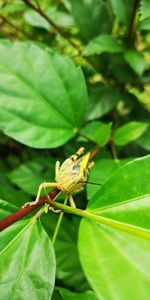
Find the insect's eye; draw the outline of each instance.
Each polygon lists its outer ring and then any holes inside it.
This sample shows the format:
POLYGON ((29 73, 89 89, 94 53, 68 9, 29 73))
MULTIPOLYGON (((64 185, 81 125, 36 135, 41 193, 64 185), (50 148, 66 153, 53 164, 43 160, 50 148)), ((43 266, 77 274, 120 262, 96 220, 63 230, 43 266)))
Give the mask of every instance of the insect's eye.
POLYGON ((74 172, 74 173, 79 174, 80 170, 80 165, 74 165, 72 169, 74 172))

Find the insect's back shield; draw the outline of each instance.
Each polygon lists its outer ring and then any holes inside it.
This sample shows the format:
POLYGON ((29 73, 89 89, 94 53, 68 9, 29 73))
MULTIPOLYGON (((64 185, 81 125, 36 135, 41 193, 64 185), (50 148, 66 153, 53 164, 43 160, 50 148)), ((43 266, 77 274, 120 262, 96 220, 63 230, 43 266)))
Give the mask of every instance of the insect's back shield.
POLYGON ((56 179, 58 184, 58 188, 68 194, 74 192, 78 191, 83 188, 82 187, 84 183, 87 179, 88 171, 88 165, 90 154, 89 152, 80 158, 74 161, 73 162, 72 157, 66 159, 60 168, 59 173, 56 179))

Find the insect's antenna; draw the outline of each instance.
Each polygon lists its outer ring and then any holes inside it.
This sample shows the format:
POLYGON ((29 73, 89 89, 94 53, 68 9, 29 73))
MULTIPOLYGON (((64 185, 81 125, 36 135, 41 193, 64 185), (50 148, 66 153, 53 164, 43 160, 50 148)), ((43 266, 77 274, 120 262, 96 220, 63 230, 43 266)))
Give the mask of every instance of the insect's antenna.
POLYGON ((102 183, 98 183, 86 181, 85 183, 88 184, 98 185, 102 185, 102 183))
MULTIPOLYGON (((85 180, 84 184, 89 184, 98 185, 102 185, 102 183, 98 183, 86 181, 85 180)), ((83 183, 82 181, 81 183, 83 183)))

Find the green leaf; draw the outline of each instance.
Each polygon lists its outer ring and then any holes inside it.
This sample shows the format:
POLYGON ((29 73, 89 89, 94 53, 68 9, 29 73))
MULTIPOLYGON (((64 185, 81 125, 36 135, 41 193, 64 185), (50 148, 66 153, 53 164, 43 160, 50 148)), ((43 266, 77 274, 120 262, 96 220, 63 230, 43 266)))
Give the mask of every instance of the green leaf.
POLYGON ((14 212, 18 210, 18 206, 10 203, 1 199, 0 200, 0 219, 2 219, 9 215, 9 214, 14 212))
POLYGON ((127 26, 129 26, 131 18, 132 12, 133 12, 134 0, 111 0, 111 3, 113 11, 117 18, 119 22, 120 22, 126 25, 127 26))
POLYGON ((150 17, 150 1, 148 0, 141 0, 140 5, 140 19, 141 21, 145 19, 150 17))
POLYGON ((0 7, 0 13, 2 14, 4 14, 7 13, 5 14, 12 13, 10 14, 15 13, 18 11, 21 11, 25 9, 26 7, 25 3, 24 3, 21 1, 16 1, 13 3, 9 3, 7 2, 3 4, 6 4, 1 6, 3 7, 0 7))
MULTIPOLYGON (((75 217, 71 219, 71 220, 64 216, 62 222, 61 226, 59 230, 59 233, 55 242, 55 247, 54 245, 55 251, 57 264, 56 275, 56 279, 62 282, 67 286, 78 292, 84 291, 84 290, 89 288, 89 286, 82 269, 79 259, 78 251, 77 246, 77 238, 80 220, 75 217)), ((43 215, 41 220, 44 227, 48 235, 52 238, 58 219, 58 215, 50 214, 52 215, 46 214, 48 215, 43 215)))
POLYGON ((103 1, 101 0, 90 0, 86 1, 82 0, 78 1, 74 0, 68 0, 71 4, 71 12, 74 18, 76 23, 80 30, 80 34, 83 40, 86 42, 90 40, 98 35, 102 33, 107 33, 111 32, 113 20, 113 16, 110 4, 108 0, 103 1))
POLYGON ((139 26, 141 30, 150 30, 150 17, 146 19, 144 19, 144 20, 140 22, 140 26, 139 26))
POLYGON ((95 294, 94 292, 90 291, 86 291, 83 293, 76 293, 66 289, 62 288, 57 288, 57 289, 62 297, 62 299, 69 300, 98 300, 98 299, 95 294))
POLYGON ((101 85, 98 85, 91 87, 89 93, 89 98, 90 98, 88 110, 87 117, 88 120, 92 120, 98 118, 99 118, 106 114, 114 108, 120 99, 120 94, 119 90, 114 88, 101 85))
POLYGON ((115 144, 118 145, 125 145, 131 142, 132 141, 136 140, 138 138, 144 133, 148 126, 148 124, 140 122, 130 122, 122 126, 115 131, 114 140, 115 144))
POLYGON ((32 200, 24 193, 22 192, 24 191, 17 190, 8 184, 6 183, 0 183, 0 197, 1 199, 5 199, 8 202, 18 207, 18 208, 22 206, 25 202, 29 202, 32 200))
POLYGON ((87 55, 99 54, 104 53, 102 52, 115 53, 119 53, 123 51, 123 47, 113 36, 107 35, 101 35, 99 36, 98 36, 89 42, 89 43, 85 48, 83 54, 89 56, 87 55))
MULTIPOLYGON (((45 12, 48 17, 58 25, 62 27, 72 27, 74 24, 73 18, 68 14, 64 12, 60 11, 58 11, 56 7, 51 7, 45 12)), ((49 31, 53 31, 53 27, 38 13, 32 10, 29 10, 24 13, 24 18, 26 22, 32 26, 40 28, 43 28, 49 31)))
POLYGON ((32 10, 28 10, 30 11, 26 11, 23 16, 25 21, 30 25, 34 27, 41 28, 43 28, 49 31, 54 29, 51 26, 45 18, 44 18, 36 12, 32 10))
POLYGON ((141 299, 148 299, 150 291, 150 266, 149 262, 150 242, 150 183, 149 179, 150 161, 150 155, 139 159, 133 160, 122 167, 110 177, 106 183, 99 190, 90 202, 86 212, 90 219, 83 219, 80 226, 79 235, 79 250, 81 262, 86 275, 92 287, 95 291, 100 299, 112 299, 112 294, 114 299, 119 299, 123 300, 130 299, 134 300, 141 299))
POLYGON ((144 71, 147 66, 147 62, 145 61, 143 53, 140 52, 135 50, 130 50, 126 51, 124 55, 125 59, 130 66, 137 74, 137 75, 141 76, 142 75, 144 71))
POLYGON ((82 134, 89 138, 89 139, 93 141, 98 145, 102 147, 109 141, 111 133, 111 129, 112 123, 105 124, 101 122, 95 121, 93 121, 85 126, 80 132, 82 137, 82 134))
POLYGON ((39 186, 42 182, 46 181, 50 182, 54 182, 54 163, 49 160, 49 162, 45 161, 45 164, 41 164, 40 161, 29 161, 21 165, 12 171, 8 173, 8 177, 12 183, 13 183, 23 190, 25 192, 32 195, 36 195, 39 186))
POLYGON ((18 228, 18 223, 20 223, 20 227, 21 229, 2 250, 0 255, 1 257, 1 285, 4 287, 1 290, 1 295, 2 299, 29 299, 31 298, 36 300, 39 299, 50 299, 53 291, 55 275, 55 258, 53 248, 50 240, 39 222, 35 222, 23 221, 12 225, 12 226, 4 231, 1 236, 1 239, 9 240, 9 238, 16 225, 18 228), (22 229, 22 224, 25 226, 22 229))
MULTIPOLYGON (((94 167, 90 170, 90 173, 88 181, 90 182, 97 183, 101 185, 103 185, 108 178, 115 172, 125 163, 127 162, 127 160, 115 161, 111 159, 99 159, 101 160, 96 160, 95 163, 94 167)), ((90 185, 87 185, 87 189, 88 199, 91 199, 96 193, 100 188, 100 186, 92 185, 88 184, 90 185)))
POLYGON ((8 135, 22 143, 37 148, 51 148, 60 146, 73 137, 77 129, 81 124, 86 109, 87 101, 87 95, 84 78, 80 69, 76 67, 69 58, 65 58, 55 53, 44 50, 30 43, 20 43, 12 44, 8 42, 1 42, 0 47, 0 87, 1 91, 0 114, 0 128, 8 135))
POLYGON ((136 140, 138 141, 136 141, 138 145, 139 145, 148 151, 150 151, 150 125, 148 128, 144 133, 139 139, 136 140))

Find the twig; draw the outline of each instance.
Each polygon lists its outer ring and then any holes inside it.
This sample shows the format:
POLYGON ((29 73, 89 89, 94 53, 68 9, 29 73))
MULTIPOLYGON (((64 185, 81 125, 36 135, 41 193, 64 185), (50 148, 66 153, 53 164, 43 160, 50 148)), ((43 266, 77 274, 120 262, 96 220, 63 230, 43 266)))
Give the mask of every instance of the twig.
MULTIPOLYGON (((38 6, 36 6, 28 0, 22 0, 25 4, 31 8, 39 14, 55 29, 64 39, 68 41, 69 44, 73 46, 73 48, 74 48, 78 51, 78 55, 80 55, 82 54, 82 50, 80 46, 71 39, 68 36, 64 31, 64 30, 48 17, 45 13, 41 8, 38 1, 38 6)), ((99 73, 99 69, 97 65, 92 61, 90 57, 89 58, 83 55, 82 56, 89 65, 91 65, 94 70, 99 73)))
POLYGON ((38 6, 36 6, 28 0, 22 0, 26 5, 30 7, 44 18, 62 37, 66 40, 75 48, 79 51, 80 51, 80 49, 78 45, 71 40, 61 28, 60 26, 59 26, 48 17, 44 12, 39 5, 38 3, 38 6))
POLYGON ((135 19, 137 11, 140 1, 141 0, 135 0, 133 8, 133 12, 132 13, 130 22, 129 29, 127 37, 127 44, 128 48, 130 46, 133 33, 134 29, 135 19))
MULTIPOLYGON (((14 213, 12 214, 0 221, 0 231, 4 230, 6 228, 17 221, 22 218, 42 205, 47 202, 47 196, 43 196, 45 197, 41 197, 39 201, 36 205, 29 205, 25 207, 23 207, 14 213)), ((54 200, 60 191, 57 189, 55 189, 49 192, 49 196, 51 200, 54 200)))

